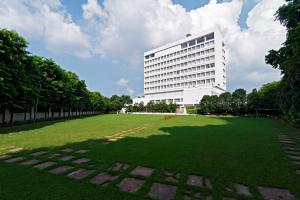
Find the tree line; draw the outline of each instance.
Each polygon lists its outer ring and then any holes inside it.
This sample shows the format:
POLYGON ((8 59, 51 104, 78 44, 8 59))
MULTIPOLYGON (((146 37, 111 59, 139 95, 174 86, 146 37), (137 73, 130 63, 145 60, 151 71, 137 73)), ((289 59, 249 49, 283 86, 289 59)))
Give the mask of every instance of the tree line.
POLYGON ((62 69, 54 60, 31 54, 27 49, 28 45, 27 41, 16 32, 5 29, 0 29, 0 109, 4 117, 1 119, 4 120, 7 109, 13 118, 13 112, 29 112, 34 111, 34 119, 37 112, 45 112, 51 115, 55 111, 62 113, 76 111, 80 112, 85 111, 98 111, 98 113, 109 113, 119 110, 127 103, 133 102, 130 97, 126 95, 119 96, 114 95, 110 98, 106 97, 95 91, 89 91, 84 80, 80 80, 78 76, 73 72, 62 69))
POLYGON ((127 111, 130 112, 151 112, 168 113, 175 113, 177 108, 177 105, 174 103, 167 103, 164 101, 163 101, 156 103, 153 101, 149 101, 145 106, 143 102, 137 103, 133 104, 135 105, 130 105, 127 107, 127 111))
POLYGON ((263 85, 259 90, 254 89, 247 95, 246 90, 242 89, 236 89, 233 93, 227 92, 223 93, 219 96, 215 95, 209 96, 205 94, 197 107, 197 113, 202 114, 222 114, 245 115, 261 115, 259 116, 268 115, 280 115, 281 111, 279 107, 278 100, 280 82, 274 82, 263 85))

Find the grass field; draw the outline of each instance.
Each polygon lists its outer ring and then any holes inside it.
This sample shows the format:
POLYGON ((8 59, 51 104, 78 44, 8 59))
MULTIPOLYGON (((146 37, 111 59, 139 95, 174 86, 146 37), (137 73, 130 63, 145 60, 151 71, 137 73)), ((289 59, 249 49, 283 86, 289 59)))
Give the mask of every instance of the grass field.
MULTIPOLYGON (((181 199, 186 190, 194 192, 200 191, 202 197, 211 195, 216 199, 221 199, 226 196, 238 199, 263 199, 256 186, 268 186, 287 189, 300 200, 300 176, 295 174, 296 168, 291 162, 278 140, 278 134, 285 134, 295 139, 300 136, 299 130, 291 127, 282 122, 269 119, 235 118, 206 117, 196 116, 180 116, 163 121, 163 116, 149 115, 103 115, 64 121, 51 121, 0 129, 0 155, 7 153, 10 148, 24 148, 18 153, 9 153, 18 156, 29 157, 30 153, 42 150, 49 152, 38 159, 49 160, 49 155, 59 152, 64 148, 81 149, 86 149, 90 151, 79 156, 75 153, 63 153, 65 154, 91 158, 90 162, 78 165, 74 165, 71 161, 61 161, 55 158, 51 159, 59 166, 67 163, 71 166, 97 170, 91 176, 79 181, 71 179, 64 174, 58 175, 51 174, 46 170, 40 170, 14 163, 7 163, 0 160, 0 199, 39 199, 43 200, 72 199, 149 199, 147 194, 153 182, 167 183, 162 176, 165 170, 180 172, 181 176, 178 183, 169 183, 176 186, 177 190, 175 199, 181 199), (153 174, 147 178, 138 177, 146 181, 139 191, 133 194, 120 191, 116 185, 135 167, 140 165, 154 168, 153 174), (210 178, 214 189, 193 187, 186 185, 186 177, 190 174, 195 174, 210 178), (118 175, 117 179, 103 186, 96 185, 89 183, 90 177, 104 171, 118 175), (240 183, 248 186, 253 196, 248 198, 227 190, 233 183, 240 183), (119 172, 111 172, 111 166, 117 162, 129 163, 130 168, 119 172)), ((300 147, 298 140, 296 145, 300 147)))

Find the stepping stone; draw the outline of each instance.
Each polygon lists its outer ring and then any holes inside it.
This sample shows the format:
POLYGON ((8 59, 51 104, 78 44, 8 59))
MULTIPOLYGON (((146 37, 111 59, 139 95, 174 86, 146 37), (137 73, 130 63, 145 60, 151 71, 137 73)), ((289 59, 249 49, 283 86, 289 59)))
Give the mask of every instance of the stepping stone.
POLYGON ((35 152, 31 154, 30 155, 35 157, 43 155, 47 153, 46 151, 37 151, 39 152, 35 152))
POLYGON ((294 164, 298 166, 300 166, 300 161, 293 161, 293 165, 294 164))
POLYGON ((212 189, 212 185, 210 180, 207 178, 203 179, 205 180, 205 187, 210 188, 208 189, 212 189))
POLYGON ((6 163, 13 163, 25 160, 25 158, 23 157, 16 157, 12 158, 5 160, 6 163))
POLYGON ((97 185, 101 185, 105 183, 110 182, 118 178, 118 176, 112 176, 107 173, 103 172, 92 178, 90 182, 97 185))
POLYGON ((130 174, 133 175, 141 176, 146 177, 150 177, 153 172, 153 169, 151 168, 140 166, 136 167, 133 171, 132 170, 130 174))
POLYGON ((284 189, 277 188, 265 187, 258 187, 259 191, 263 197, 264 199, 269 200, 296 200, 296 199, 288 190, 284 189))
POLYGON ((286 150, 296 151, 300 152, 300 148, 294 147, 285 147, 286 150))
POLYGON ((95 172, 95 170, 79 169, 77 170, 72 172, 67 175, 69 177, 77 180, 82 179, 86 177, 95 172))
POLYGON ((206 200, 213 200, 213 197, 210 195, 206 197, 206 200))
POLYGON ((248 187, 244 185, 240 184, 234 184, 234 187, 237 193, 244 196, 248 197, 252 197, 252 194, 250 192, 248 187))
POLYGON ((300 156, 288 155, 289 158, 293 160, 300 161, 300 156))
POLYGON ((0 160, 3 160, 8 159, 12 157, 12 155, 1 155, 0 158, 0 160))
POLYGON ((165 180, 166 181, 174 183, 178 183, 181 176, 181 174, 179 172, 175 173, 167 171, 164 172, 165 180))
POLYGON ((71 170, 75 168, 71 166, 63 165, 65 166, 61 166, 53 169, 49 171, 50 173, 55 174, 61 174, 71 170))
POLYGON ((63 152, 69 153, 75 151, 71 148, 66 148, 61 150, 63 152))
POLYGON ((87 152, 89 151, 85 149, 81 149, 75 152, 76 153, 82 154, 87 152))
POLYGON ((57 163, 50 161, 46 161, 48 162, 44 162, 34 166, 34 168, 41 169, 45 169, 49 167, 54 165, 55 164, 57 163))
POLYGON ((14 153, 19 152, 23 150, 23 148, 12 148, 14 149, 9 149, 8 152, 14 153))
POLYGON ((188 176, 187 185, 201 187, 203 187, 203 182, 202 184, 203 178, 203 177, 195 175, 190 175, 188 176))
POLYGON ((119 162, 115 163, 112 169, 112 171, 116 171, 125 170, 129 168, 129 165, 125 163, 122 163, 119 162))
POLYGON ((79 158, 81 159, 74 160, 73 163, 76 164, 80 164, 89 162, 91 159, 87 158, 79 158))
POLYGON ((230 197, 224 197, 223 200, 237 200, 237 199, 230 197))
POLYGON ((75 156, 65 156, 59 159, 59 160, 63 161, 67 161, 71 160, 75 158, 75 156))
POLYGON ((286 153, 289 155, 296 155, 300 156, 300 152, 294 151, 286 150, 286 153))
POLYGON ((300 170, 296 170, 296 174, 299 175, 300 175, 300 170))
POLYGON ((31 159, 26 161, 25 161, 19 164, 26 166, 34 165, 42 161, 35 159, 31 159))
POLYGON ((61 156, 61 154, 59 153, 55 153, 51 155, 48 157, 50 159, 55 158, 59 156, 61 156))
POLYGON ((153 198, 164 200, 170 200, 174 198, 176 194, 177 187, 175 186, 162 184, 160 183, 153 183, 151 187, 150 191, 148 195, 153 198))
POLYGON ((136 192, 141 188, 145 181, 139 179, 126 177, 117 185, 120 190, 131 193, 135 193, 136 192))

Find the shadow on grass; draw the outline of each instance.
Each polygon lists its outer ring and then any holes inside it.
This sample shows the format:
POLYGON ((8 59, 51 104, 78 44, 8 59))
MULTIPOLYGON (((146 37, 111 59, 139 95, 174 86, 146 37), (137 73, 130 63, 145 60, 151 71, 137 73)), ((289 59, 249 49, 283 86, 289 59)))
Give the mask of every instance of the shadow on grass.
POLYGON ((3 134, 8 134, 12 132, 28 131, 30 130, 39 129, 44 127, 53 125, 59 123, 67 121, 71 121, 74 120, 87 118, 96 116, 98 115, 84 115, 86 116, 81 116, 66 118, 61 118, 51 119, 43 121, 37 121, 36 123, 32 122, 29 122, 17 124, 17 123, 12 126, 0 126, 0 135, 3 134))
POLYGON ((89 169, 107 170, 116 162, 123 162, 127 163, 131 166, 136 166, 141 165, 153 168, 157 171, 171 170, 172 171, 179 171, 185 176, 191 173, 203 175, 211 178, 218 187, 223 188, 226 181, 238 182, 252 185, 267 185, 286 188, 299 196, 300 186, 300 182, 295 175, 293 169, 277 141, 277 134, 269 130, 264 129, 264 124, 256 123, 257 127, 253 126, 254 121, 236 123, 237 119, 231 118, 222 119, 227 123, 220 125, 192 126, 167 126, 159 128, 158 133, 146 134, 130 134, 113 142, 109 142, 104 139, 90 139, 85 141, 70 143, 60 146, 50 146, 42 148, 22 151, 10 155, 17 156, 23 156, 29 159, 31 153, 39 151, 46 151, 48 153, 37 158, 44 160, 51 160, 60 165, 66 164, 75 165, 70 161, 61 161, 58 159, 65 155, 72 155, 76 157, 86 157, 91 158, 91 162, 79 165, 77 166, 89 169), (84 149, 90 150, 84 154, 76 154, 75 150, 84 149), (61 151, 67 148, 73 149, 74 151, 68 153, 61 151), (49 158, 57 153, 62 154, 57 157, 49 158))

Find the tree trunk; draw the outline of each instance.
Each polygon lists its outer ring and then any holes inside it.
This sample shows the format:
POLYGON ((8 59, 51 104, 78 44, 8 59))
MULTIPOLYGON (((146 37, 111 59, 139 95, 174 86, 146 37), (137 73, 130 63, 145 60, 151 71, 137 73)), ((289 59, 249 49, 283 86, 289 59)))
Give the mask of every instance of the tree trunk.
POLYGON ((25 110, 24 115, 24 122, 26 122, 26 114, 27 114, 25 110))
POLYGON ((6 124, 5 123, 6 111, 6 107, 5 105, 4 111, 2 117, 2 125, 6 124))
POLYGON ((13 121, 14 113, 15 112, 11 111, 10 121, 10 125, 13 126, 13 121))

